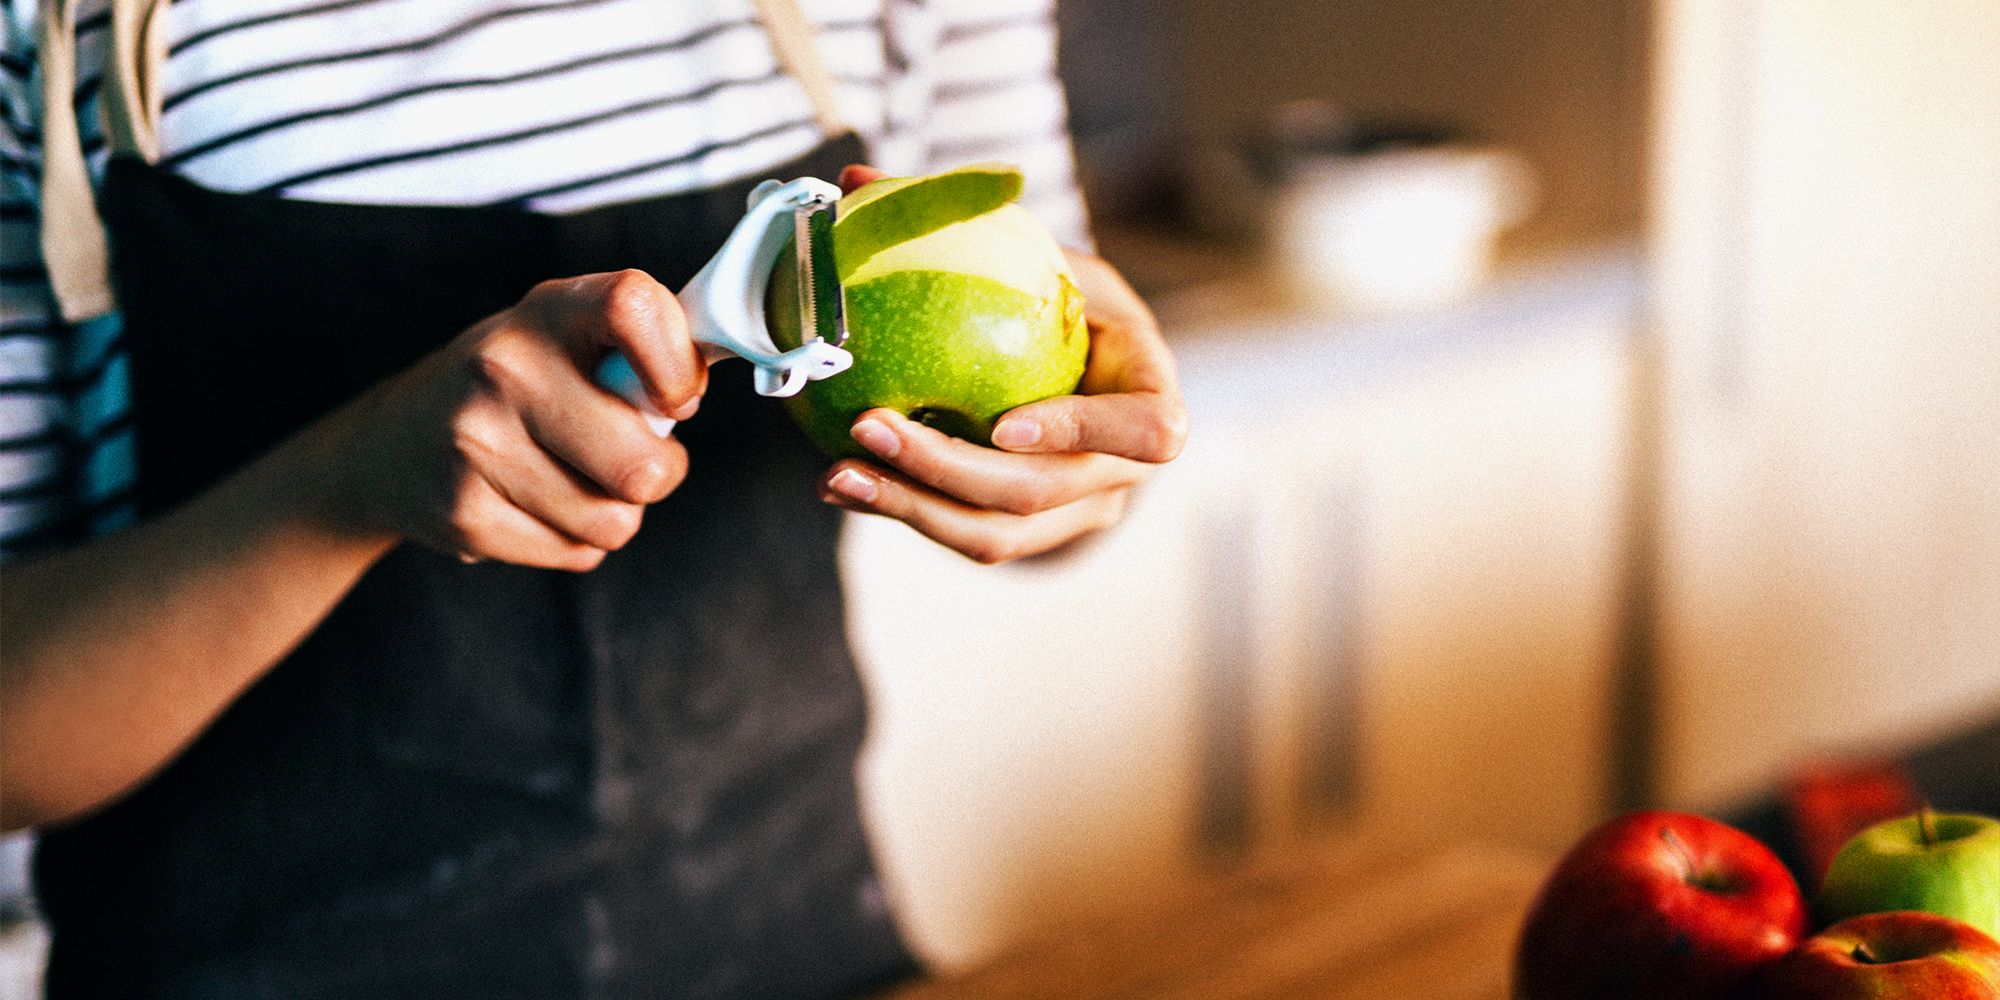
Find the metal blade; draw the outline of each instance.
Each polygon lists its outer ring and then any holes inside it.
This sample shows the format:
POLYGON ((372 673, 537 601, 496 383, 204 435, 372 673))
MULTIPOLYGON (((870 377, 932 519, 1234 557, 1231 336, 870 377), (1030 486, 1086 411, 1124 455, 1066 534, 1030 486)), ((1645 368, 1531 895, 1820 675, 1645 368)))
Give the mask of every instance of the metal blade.
POLYGON ((839 347, 847 341, 842 289, 834 258, 833 232, 837 202, 830 199, 819 199, 794 209, 794 219, 798 285, 800 292, 800 328, 806 341, 817 338, 839 347))

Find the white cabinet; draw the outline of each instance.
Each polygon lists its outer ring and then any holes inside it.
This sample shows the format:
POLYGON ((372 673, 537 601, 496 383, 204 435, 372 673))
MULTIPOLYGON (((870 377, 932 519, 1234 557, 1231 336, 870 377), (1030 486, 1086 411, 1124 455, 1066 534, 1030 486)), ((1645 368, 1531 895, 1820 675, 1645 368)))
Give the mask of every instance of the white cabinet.
POLYGON ((1661 671, 1661 792, 1669 802, 1708 809, 1763 790, 1804 757, 1854 748, 1903 746, 2000 710, 2000 5, 1987 0, 1796 2, 1673 0, 1659 4, 1655 268, 1665 367, 1666 456, 1661 671))
POLYGON ((1066 917, 1144 896, 1191 867, 1310 834, 1361 830, 1436 839, 1465 833, 1555 847, 1600 813, 1607 797, 1606 726, 1623 499, 1622 419, 1638 283, 1628 258, 1613 256, 1554 270, 1449 316, 1367 325, 1272 319, 1173 328, 1195 426, 1187 454, 1150 484, 1126 524, 1079 551, 1029 565, 981 568, 879 519, 851 520, 844 553, 854 638, 875 698, 875 732, 864 772, 873 824, 901 910, 920 949, 951 965, 1066 917))

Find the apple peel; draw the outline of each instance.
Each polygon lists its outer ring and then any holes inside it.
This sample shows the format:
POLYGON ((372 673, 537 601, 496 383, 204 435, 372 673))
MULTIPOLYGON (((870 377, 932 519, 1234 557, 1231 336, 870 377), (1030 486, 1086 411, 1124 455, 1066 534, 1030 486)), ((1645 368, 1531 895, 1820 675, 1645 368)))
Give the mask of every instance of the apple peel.
POLYGON ((1023 190, 1023 176, 1017 168, 1001 163, 979 163, 932 175, 879 179, 840 199, 834 230, 834 256, 839 277, 844 282, 879 252, 924 236, 958 222, 986 214, 1015 200, 1023 190))

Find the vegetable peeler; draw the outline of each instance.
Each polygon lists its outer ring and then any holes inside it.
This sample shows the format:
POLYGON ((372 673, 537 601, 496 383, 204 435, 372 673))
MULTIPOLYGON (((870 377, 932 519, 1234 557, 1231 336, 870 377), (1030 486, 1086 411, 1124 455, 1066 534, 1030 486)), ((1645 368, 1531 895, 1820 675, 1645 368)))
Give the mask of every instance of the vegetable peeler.
MULTIPOLYGON (((740 357, 752 362, 755 390, 762 395, 779 398, 795 394, 809 381, 827 378, 850 368, 854 357, 841 346, 848 340, 842 290, 833 255, 833 228, 840 191, 834 184, 808 177, 785 182, 768 179, 751 190, 747 210, 718 251, 676 295, 686 315, 691 338, 708 364, 730 357, 740 357), (766 325, 765 299, 773 269, 779 265, 788 238, 794 242, 800 306, 801 347, 779 352, 766 325)), ((677 422, 655 409, 625 354, 613 352, 594 373, 598 384, 638 407, 653 431, 665 438, 677 422)))

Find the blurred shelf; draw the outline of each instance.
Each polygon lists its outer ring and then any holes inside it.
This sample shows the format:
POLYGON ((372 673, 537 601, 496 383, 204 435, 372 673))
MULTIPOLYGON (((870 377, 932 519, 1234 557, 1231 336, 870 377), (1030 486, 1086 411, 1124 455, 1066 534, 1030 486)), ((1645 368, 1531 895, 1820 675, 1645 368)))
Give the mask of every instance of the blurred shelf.
POLYGON ((1643 301, 1641 250, 1636 240, 1623 239, 1580 245, 1517 247, 1501 255, 1491 282, 1467 298, 1431 309, 1391 313, 1360 313, 1303 304, 1288 297, 1269 276, 1259 247, 1249 241, 1208 239, 1162 229, 1114 223, 1097 227, 1100 254, 1119 268, 1156 312, 1169 339, 1181 350, 1204 342, 1256 338, 1301 338, 1317 349, 1331 338, 1344 341, 1434 336, 1445 331, 1491 329, 1508 318, 1541 311, 1566 311, 1613 307, 1636 315, 1643 301))
POLYGON ((1253 280, 1257 274, 1260 250, 1252 241, 1205 238, 1156 226, 1145 226, 1130 220, 1096 220, 1092 228, 1099 254, 1116 266, 1140 294, 1149 300, 1216 283, 1233 283, 1253 280))
POLYGON ((1235 275, 1156 296, 1152 303, 1185 374, 1184 386, 1191 403, 1222 411, 1268 406, 1270 401, 1303 398, 1419 367, 1468 359, 1555 338, 1626 339, 1643 330, 1646 290, 1640 252, 1634 243, 1613 244, 1508 261, 1491 285, 1465 300, 1436 310, 1388 315, 1354 315, 1300 309, 1273 295, 1256 278, 1235 275), (1255 394, 1242 391, 1245 385, 1259 386, 1255 394))

